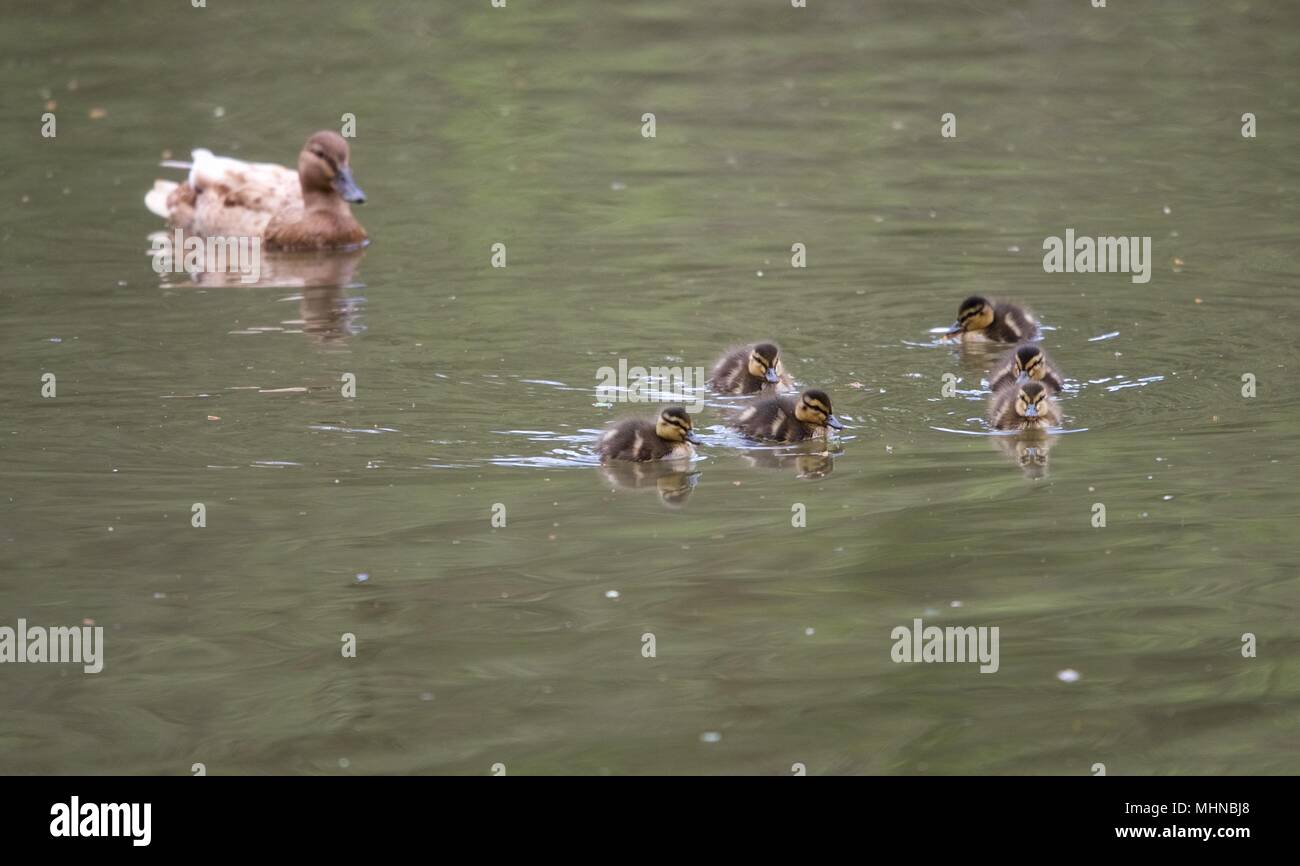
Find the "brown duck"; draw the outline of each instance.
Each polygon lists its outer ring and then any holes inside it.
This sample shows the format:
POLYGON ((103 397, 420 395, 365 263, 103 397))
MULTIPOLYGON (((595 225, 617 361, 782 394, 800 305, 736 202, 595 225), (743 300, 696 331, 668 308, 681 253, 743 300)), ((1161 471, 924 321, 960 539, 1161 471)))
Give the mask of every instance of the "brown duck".
POLYGON ((358 247, 368 242, 367 233, 353 216, 348 203, 363 203, 366 198, 351 176, 348 142, 334 131, 320 131, 308 138, 299 155, 297 171, 269 163, 252 163, 215 155, 204 149, 194 150, 190 163, 166 162, 165 166, 189 168, 189 177, 182 183, 159 180, 145 197, 146 206, 178 229, 198 236, 261 237, 266 250, 320 250, 358 247))

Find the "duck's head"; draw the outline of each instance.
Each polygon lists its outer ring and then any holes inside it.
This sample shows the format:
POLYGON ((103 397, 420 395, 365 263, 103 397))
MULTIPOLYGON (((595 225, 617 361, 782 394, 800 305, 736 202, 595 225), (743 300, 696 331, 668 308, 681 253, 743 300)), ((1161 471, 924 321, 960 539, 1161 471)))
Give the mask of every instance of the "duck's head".
POLYGON ((298 163, 298 171, 304 194, 311 192, 339 195, 344 201, 352 203, 365 203, 365 193, 353 182, 349 162, 350 151, 345 139, 334 131, 324 130, 316 133, 309 138, 300 153, 298 163))
POLYGON ((699 440, 693 433, 693 424, 689 415, 682 406, 671 406, 662 410, 656 421, 656 434, 662 439, 673 442, 686 442, 698 444, 699 440))
POLYGON ((1013 373, 1017 381, 1041 381, 1048 369, 1043 352, 1036 344, 1024 344, 1016 348, 1012 361, 1013 373))
POLYGON ((1046 408, 1049 395, 1047 388, 1039 382, 1030 381, 1020 385, 1015 404, 1016 415, 1027 422, 1035 425, 1043 423, 1041 417, 1046 408))
POLYGON ((779 347, 771 343, 761 343, 752 347, 747 364, 748 372, 753 376, 765 379, 768 383, 775 383, 779 381, 777 366, 779 359, 779 347))
POLYGON ((822 427, 830 427, 837 430, 843 429, 843 425, 833 414, 832 406, 829 396, 823 391, 818 389, 806 390, 801 394, 795 407, 795 415, 798 420, 804 423, 822 427))
POLYGON ((961 333, 982 330, 990 326, 994 320, 994 310, 992 304, 982 296, 971 296, 964 300, 959 307, 957 319, 946 335, 951 337, 961 333))

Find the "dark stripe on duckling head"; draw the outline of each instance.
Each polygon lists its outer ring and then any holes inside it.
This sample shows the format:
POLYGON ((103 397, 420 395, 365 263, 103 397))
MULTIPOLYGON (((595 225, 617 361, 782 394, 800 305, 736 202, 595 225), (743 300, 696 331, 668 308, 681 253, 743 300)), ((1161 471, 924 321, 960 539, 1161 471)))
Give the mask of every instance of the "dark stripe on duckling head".
POLYGON ((764 363, 764 365, 769 367, 775 365, 779 357, 779 349, 775 344, 769 343, 761 343, 754 346, 751 353, 764 363))
POLYGON ((671 441, 680 441, 693 442, 697 441, 693 433, 693 423, 689 415, 683 407, 674 406, 666 408, 661 412, 656 428, 656 433, 662 438, 671 441))
POLYGON ((974 316, 979 314, 985 307, 989 306, 989 302, 981 296, 970 296, 959 305, 958 321, 963 322, 974 316))
POLYGON ((1037 417, 1045 406, 1048 395, 1043 385, 1035 380, 1022 385, 1019 391, 1017 401, 1017 413, 1023 416, 1032 418, 1037 417))
POLYGON ((832 426, 837 428, 841 425, 833 418, 831 401, 826 392, 818 389, 812 389, 802 393, 796 406, 795 415, 798 420, 804 423, 819 426, 832 426))
POLYGON ((804 391, 801 397, 802 402, 818 411, 828 415, 832 412, 830 400, 828 396, 824 391, 818 390, 804 391))
POLYGON ((683 407, 672 406, 664 409, 661 413, 661 417, 667 422, 688 430, 692 428, 692 422, 689 415, 683 407))
POLYGON ((1043 359, 1041 349, 1034 345, 1023 345, 1017 348, 1015 355, 1015 367, 1018 372, 1032 373, 1036 368, 1041 376, 1043 359))

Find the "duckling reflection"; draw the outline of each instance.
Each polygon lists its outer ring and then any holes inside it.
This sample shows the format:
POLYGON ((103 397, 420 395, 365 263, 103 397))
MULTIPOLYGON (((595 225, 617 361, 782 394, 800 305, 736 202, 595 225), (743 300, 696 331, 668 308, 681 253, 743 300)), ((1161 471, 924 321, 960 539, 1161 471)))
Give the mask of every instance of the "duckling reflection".
POLYGON ((303 289, 300 300, 300 314, 303 332, 319 343, 329 343, 340 341, 360 330, 354 321, 353 310, 340 286, 314 286, 303 289))
POLYGON ((834 466, 834 453, 827 451, 804 452, 756 449, 742 453, 741 458, 752 466, 770 469, 794 470, 795 477, 802 479, 819 479, 832 473, 834 466))
POLYGON ((654 462, 612 461, 601 465, 602 476, 614 486, 627 489, 656 489, 664 507, 675 509, 683 507, 699 480, 700 472, 691 470, 691 461, 687 457, 654 462))
POLYGON ((365 253, 364 249, 327 253, 315 252, 299 253, 258 251, 253 267, 241 266, 249 263, 238 263, 215 246, 191 253, 176 250, 174 236, 166 231, 149 234, 154 271, 158 273, 164 286, 174 286, 186 280, 194 284, 204 286, 305 288, 311 286, 327 286, 344 287, 354 283, 356 270, 365 253))
POLYGON ((1049 453, 1057 439, 1039 430, 1012 436, 996 436, 991 438, 994 447, 1004 453, 1015 463, 1019 465, 1027 478, 1036 479, 1046 477, 1048 473, 1049 453))

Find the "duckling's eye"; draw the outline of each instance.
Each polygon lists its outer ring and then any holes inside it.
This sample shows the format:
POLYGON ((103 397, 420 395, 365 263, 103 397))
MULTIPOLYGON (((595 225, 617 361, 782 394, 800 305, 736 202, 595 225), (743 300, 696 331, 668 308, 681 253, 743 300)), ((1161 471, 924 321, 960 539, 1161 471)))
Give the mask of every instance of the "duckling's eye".
POLYGON ((317 149, 313 149, 311 152, 316 156, 329 165, 333 170, 337 171, 337 165, 334 159, 327 155, 323 150, 317 149))

